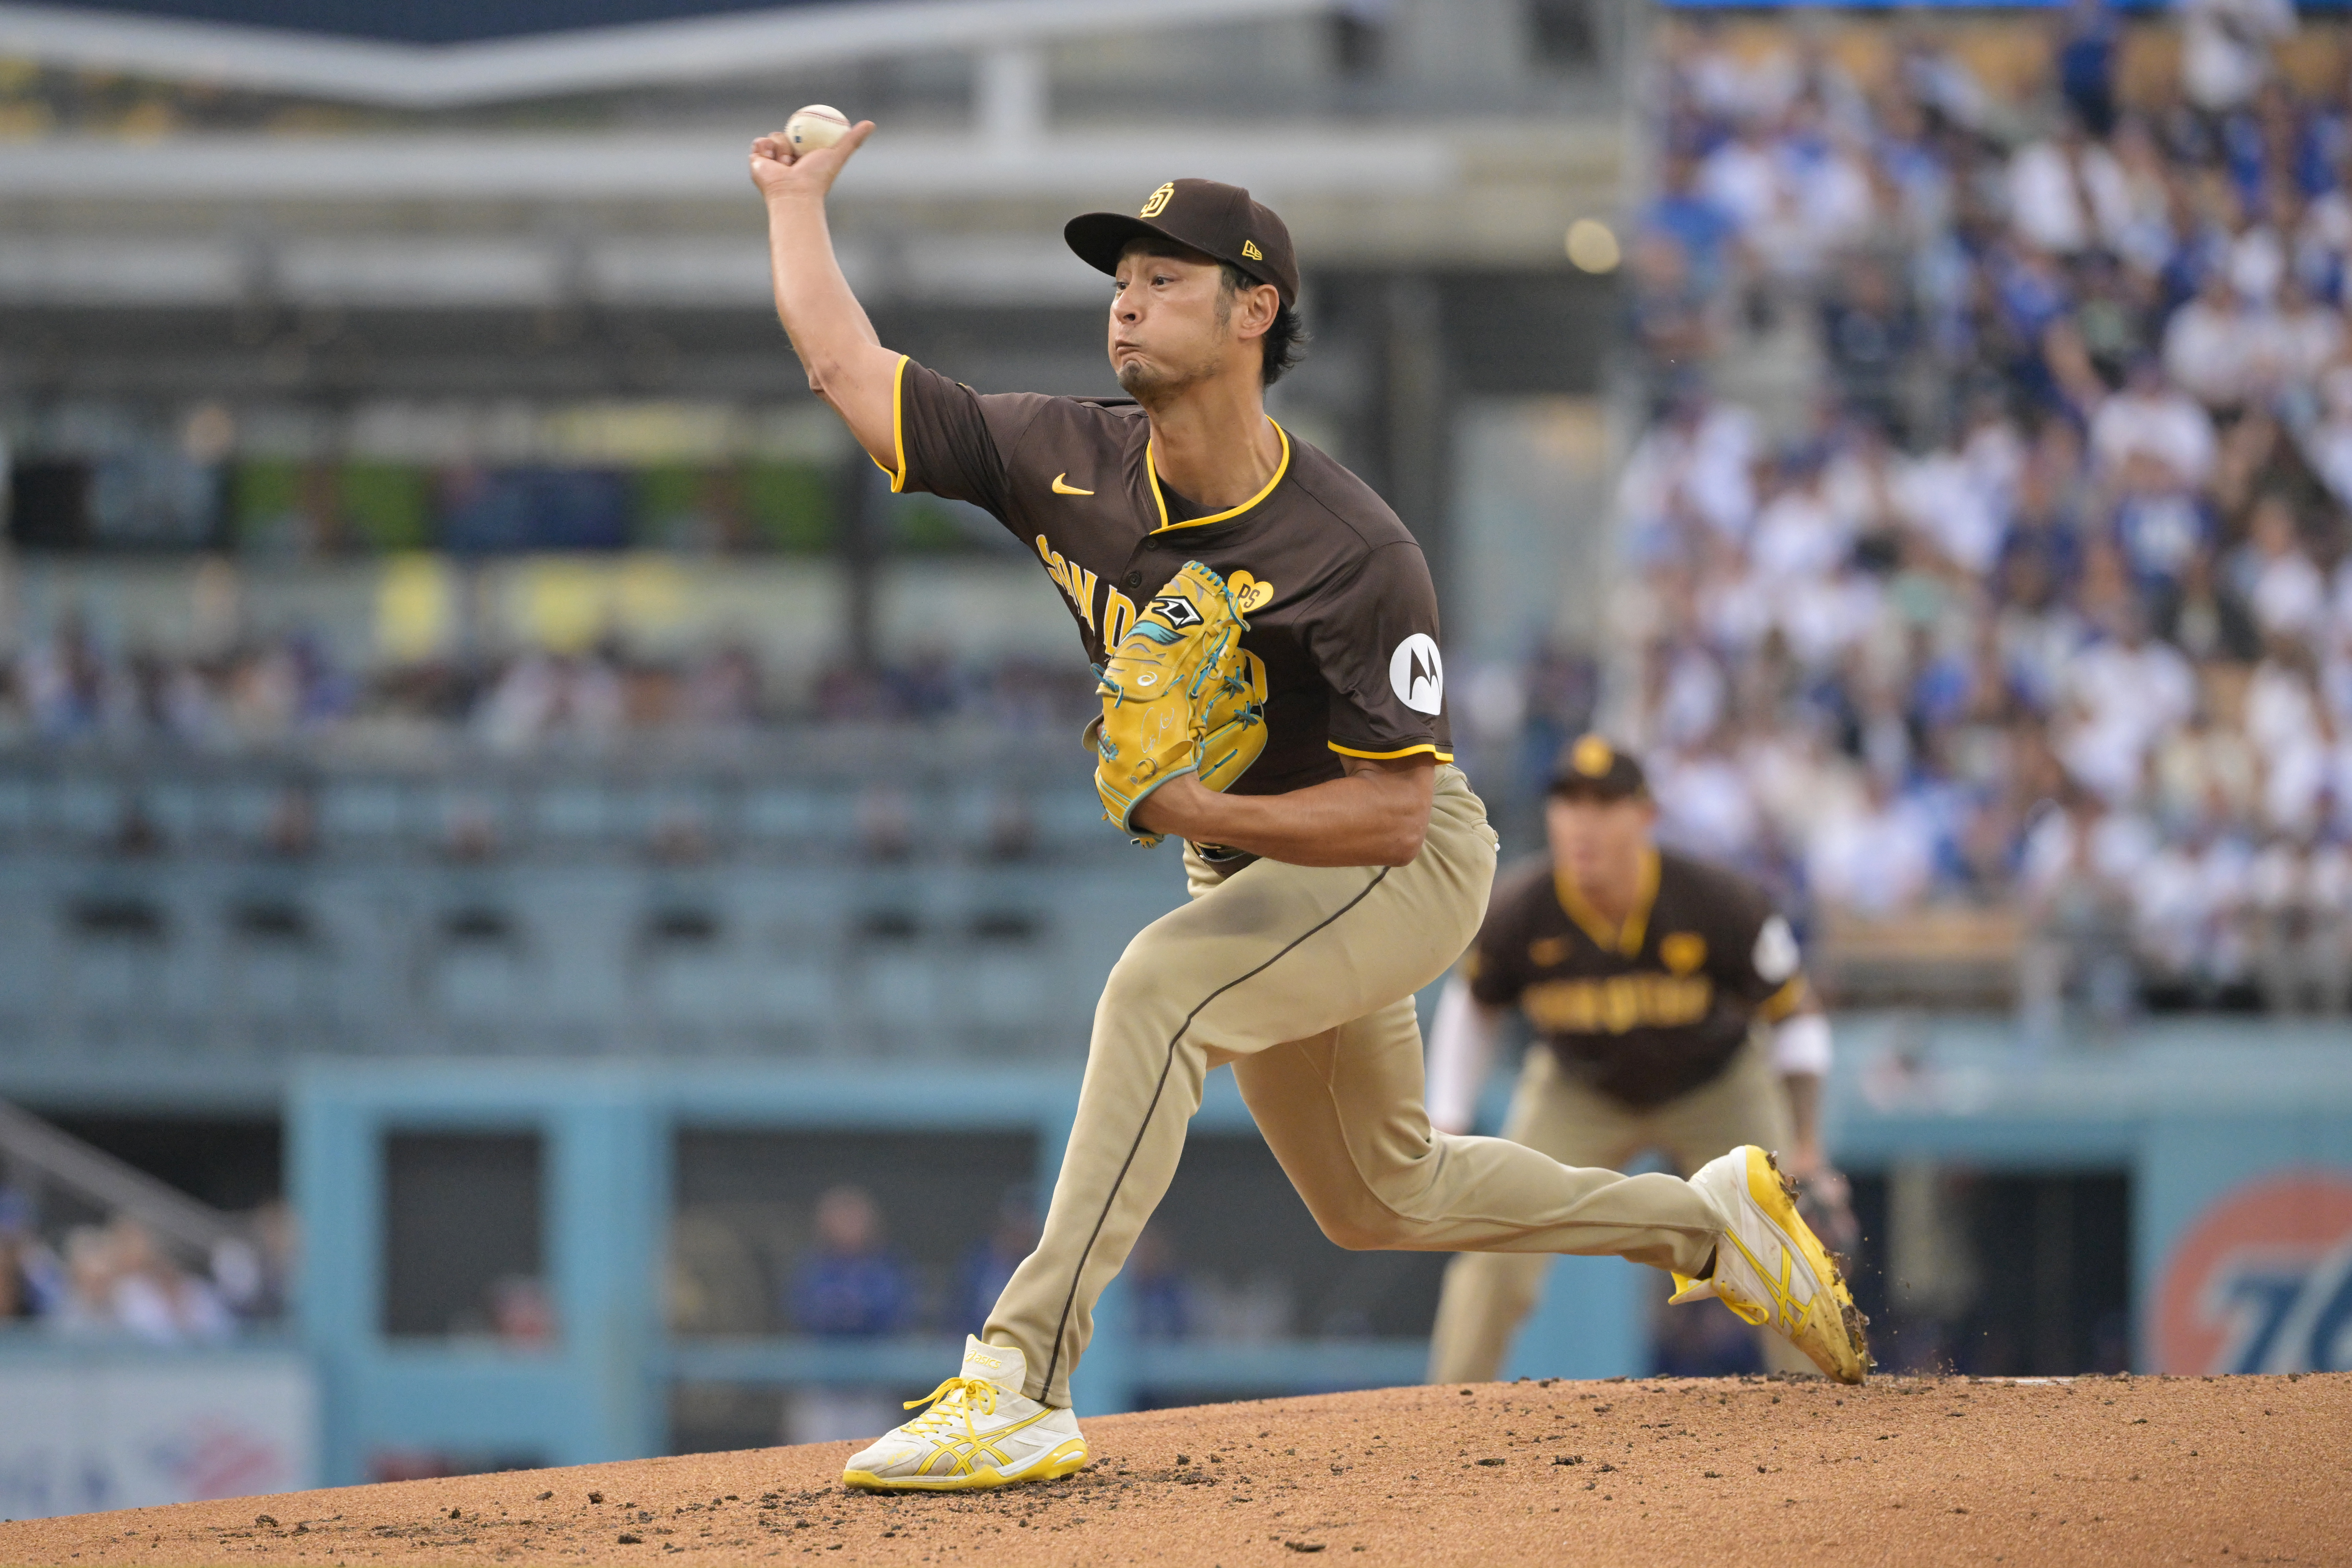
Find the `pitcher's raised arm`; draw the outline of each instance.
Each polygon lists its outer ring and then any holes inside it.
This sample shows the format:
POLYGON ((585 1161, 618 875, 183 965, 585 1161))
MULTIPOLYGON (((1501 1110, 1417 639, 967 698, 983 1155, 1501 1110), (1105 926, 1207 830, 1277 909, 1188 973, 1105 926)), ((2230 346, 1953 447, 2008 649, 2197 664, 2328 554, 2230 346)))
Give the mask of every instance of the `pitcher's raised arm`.
POLYGON ((838 413, 862 447, 878 462, 894 470, 898 462, 894 426, 894 384, 900 355, 885 348, 839 268, 831 241, 824 200, 845 164, 875 129, 872 121, 861 121, 834 146, 795 153, 781 132, 760 138, 751 145, 750 173, 768 208, 772 282, 778 316, 808 374, 811 388, 838 413))

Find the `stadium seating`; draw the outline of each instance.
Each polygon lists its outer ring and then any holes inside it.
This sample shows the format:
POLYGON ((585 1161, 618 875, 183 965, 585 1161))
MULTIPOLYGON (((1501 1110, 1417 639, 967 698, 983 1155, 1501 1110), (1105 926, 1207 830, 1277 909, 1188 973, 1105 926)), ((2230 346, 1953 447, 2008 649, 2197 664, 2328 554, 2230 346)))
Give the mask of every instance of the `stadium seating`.
MULTIPOLYGON (((1630 641, 1614 721, 1653 751, 1670 829, 1690 845, 1744 860, 1815 911, 1826 973, 1853 999, 1990 1000, 2014 942, 2062 945, 2086 922, 2115 929, 2143 999, 2184 1005, 2343 1006, 2324 977, 2351 953, 2352 571, 2345 557, 2352 378, 2342 311, 2352 236, 2343 29, 2308 20, 2290 46, 2246 45, 2225 82, 2200 32, 2081 6, 2059 20, 1679 19, 1665 27, 1654 135, 1659 175, 1630 239, 1633 321, 1648 419, 1620 488, 1620 524, 1634 582, 1618 622, 1630 641)), ((2079 992, 2089 961, 2044 980, 2079 992)))

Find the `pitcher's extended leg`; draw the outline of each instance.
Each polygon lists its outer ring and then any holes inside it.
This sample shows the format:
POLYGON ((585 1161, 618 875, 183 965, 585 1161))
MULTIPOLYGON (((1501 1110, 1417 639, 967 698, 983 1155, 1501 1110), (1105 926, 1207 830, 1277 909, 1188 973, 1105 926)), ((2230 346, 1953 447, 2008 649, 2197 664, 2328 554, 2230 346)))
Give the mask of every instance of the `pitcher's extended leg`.
MULTIPOLYGON (((1537 1303, 1552 1262, 1547 1254, 1467 1252, 1456 1256, 1446 1268, 1433 1331, 1428 1378, 1433 1383, 1486 1382, 1498 1377, 1516 1331, 1537 1303)), ((1529 1048, 1501 1136, 1570 1166, 1621 1169, 1643 1143, 1639 1117, 1566 1080, 1552 1052, 1539 1045, 1529 1048)))
POLYGON ((1679 1177, 1566 1167, 1539 1152, 1501 1140, 1433 1133, 1423 1104, 1422 1048, 1411 999, 1407 998, 1331 1030, 1261 1052, 1234 1066, 1242 1092, 1274 1152, 1328 1237, 1347 1247, 1613 1255, 1688 1274, 1705 1267, 1723 1221, 1709 1200, 1679 1177))

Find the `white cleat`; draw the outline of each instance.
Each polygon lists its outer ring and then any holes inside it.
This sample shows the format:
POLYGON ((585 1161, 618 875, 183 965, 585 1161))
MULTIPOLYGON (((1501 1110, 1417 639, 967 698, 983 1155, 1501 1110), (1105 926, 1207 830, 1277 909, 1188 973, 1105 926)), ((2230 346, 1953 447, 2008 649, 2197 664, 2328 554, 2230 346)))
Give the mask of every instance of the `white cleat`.
POLYGON ((1720 1234, 1713 1272, 1704 1280, 1675 1274, 1674 1305, 1715 1297, 1743 1320, 1787 1337, 1830 1377, 1847 1384, 1862 1384, 1871 1364, 1864 1334, 1867 1321, 1857 1310, 1835 1261, 1797 1211, 1794 1190, 1769 1152, 1744 1145, 1706 1164, 1690 1179, 1723 1213, 1728 1226, 1720 1234))
POLYGON ((842 1477, 848 1487, 872 1490, 985 1489, 1068 1475, 1085 1465, 1089 1455, 1071 1409, 1047 1406, 1023 1395, 1026 1359, 1020 1349, 988 1345, 969 1336, 961 1373, 907 1406, 931 1405, 924 1414, 904 1424, 850 1458, 842 1477))

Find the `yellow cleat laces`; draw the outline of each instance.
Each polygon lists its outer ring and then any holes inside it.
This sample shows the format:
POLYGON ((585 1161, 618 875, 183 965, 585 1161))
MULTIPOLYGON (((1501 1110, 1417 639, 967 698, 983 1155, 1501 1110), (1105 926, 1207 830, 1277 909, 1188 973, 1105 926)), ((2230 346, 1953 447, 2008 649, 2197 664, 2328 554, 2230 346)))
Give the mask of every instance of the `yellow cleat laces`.
POLYGON ((976 1437, 980 1435, 971 1426, 971 1415, 993 1415, 1000 1392, 996 1385, 985 1380, 956 1376, 944 1380, 929 1395, 905 1402, 902 1407, 911 1410, 929 1404, 933 1408, 907 1424, 907 1430, 929 1433, 944 1427, 961 1415, 968 1430, 976 1437))

